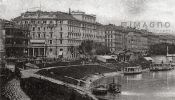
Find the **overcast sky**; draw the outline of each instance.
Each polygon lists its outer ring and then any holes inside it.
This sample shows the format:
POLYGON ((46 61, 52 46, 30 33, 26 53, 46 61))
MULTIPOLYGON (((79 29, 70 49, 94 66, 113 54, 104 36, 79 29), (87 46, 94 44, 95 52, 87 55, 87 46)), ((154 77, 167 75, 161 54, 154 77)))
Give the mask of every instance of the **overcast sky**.
POLYGON ((20 15, 20 13, 24 12, 28 10, 31 11, 39 9, 39 8, 41 4, 41 9, 45 11, 59 11, 68 12, 68 9, 71 8, 71 10, 77 10, 84 11, 88 14, 95 14, 97 17, 98 22, 105 24, 109 24, 110 23, 120 25, 121 22, 139 22, 137 21, 142 22, 142 23, 147 22, 148 25, 151 22, 162 22, 164 25, 165 21, 170 23, 170 27, 166 28, 160 28, 154 27, 156 28, 150 28, 150 30, 156 30, 154 31, 165 30, 170 30, 170 32, 174 31, 175 23, 175 8, 174 3, 175 5, 175 0, 0 0, 0 16, 1 18, 10 19, 20 15))

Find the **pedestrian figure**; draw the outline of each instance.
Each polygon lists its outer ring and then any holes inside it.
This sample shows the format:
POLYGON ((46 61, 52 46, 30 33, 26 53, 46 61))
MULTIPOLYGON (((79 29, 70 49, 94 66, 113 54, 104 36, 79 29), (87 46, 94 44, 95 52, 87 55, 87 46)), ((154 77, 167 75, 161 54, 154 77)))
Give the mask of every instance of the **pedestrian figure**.
POLYGON ((21 78, 21 74, 19 69, 15 64, 15 76, 20 79, 21 78))

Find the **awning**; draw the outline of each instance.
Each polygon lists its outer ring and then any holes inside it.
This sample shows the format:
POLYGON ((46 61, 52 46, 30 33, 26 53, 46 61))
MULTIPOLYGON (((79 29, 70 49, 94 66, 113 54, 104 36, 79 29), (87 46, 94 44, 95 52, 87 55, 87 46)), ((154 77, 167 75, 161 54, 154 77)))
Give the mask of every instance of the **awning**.
POLYGON ((154 60, 150 57, 144 57, 144 59, 146 59, 148 61, 152 61, 154 60))
POLYGON ((31 43, 45 43, 45 40, 30 40, 31 43))
POLYGON ((124 51, 116 51, 113 53, 117 54, 121 54, 126 52, 124 51))

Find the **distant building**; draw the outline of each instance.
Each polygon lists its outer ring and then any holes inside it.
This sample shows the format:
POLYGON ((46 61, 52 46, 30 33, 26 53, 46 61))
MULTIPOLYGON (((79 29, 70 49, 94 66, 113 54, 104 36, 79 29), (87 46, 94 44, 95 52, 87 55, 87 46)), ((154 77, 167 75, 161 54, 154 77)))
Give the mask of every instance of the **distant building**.
POLYGON ((126 43, 125 39, 126 41, 125 37, 126 33, 122 30, 122 27, 117 26, 110 24, 111 25, 106 25, 105 28, 105 40, 107 47, 109 47, 111 52, 119 52, 124 50, 125 48, 126 50, 125 41, 126 43))
POLYGON ((96 42, 100 43, 105 45, 105 26, 101 24, 97 24, 97 29, 95 35, 96 38, 95 41, 96 42))
POLYGON ((145 33, 141 31, 129 28, 125 28, 120 26, 111 25, 107 25, 105 31, 105 39, 106 45, 110 48, 111 52, 120 53, 121 51, 128 50, 135 52, 140 52, 145 53, 148 49, 148 39, 146 33, 145 33))
POLYGON ((74 11, 70 12, 74 18, 75 18, 84 22, 92 23, 96 23, 96 15, 91 15, 84 13, 86 12, 78 11, 74 11))
POLYGON ((147 37, 142 34, 141 32, 132 31, 130 32, 126 35, 126 42, 127 40, 126 45, 126 49, 131 51, 136 52, 145 53, 148 49, 148 42, 147 37))
POLYGON ((89 15, 79 11, 73 11, 68 13, 60 12, 49 12, 39 11, 36 11, 32 12, 26 12, 22 14, 18 17, 14 19, 14 21, 21 25, 28 26, 30 29, 30 38, 31 36, 30 45, 31 47, 29 51, 29 55, 34 57, 38 57, 57 58, 62 57, 66 59, 75 59, 79 57, 79 56, 76 50, 76 47, 80 45, 83 40, 92 40, 100 42, 104 42, 104 33, 102 28, 101 30, 101 25, 96 22, 96 17, 93 15, 89 15), (72 47, 75 47, 72 53, 72 47))
POLYGON ((175 44, 175 36, 171 35, 168 35, 164 34, 166 35, 158 35, 160 41, 158 42, 162 43, 175 44))
POLYGON ((150 34, 147 34, 148 44, 150 46, 155 44, 166 43, 171 44, 175 44, 175 36, 173 35, 168 35, 166 34, 160 35, 152 33, 148 33, 150 34))
POLYGON ((158 44, 159 42, 159 37, 158 36, 151 33, 150 32, 147 36, 148 42, 148 46, 155 45, 153 44, 158 44))

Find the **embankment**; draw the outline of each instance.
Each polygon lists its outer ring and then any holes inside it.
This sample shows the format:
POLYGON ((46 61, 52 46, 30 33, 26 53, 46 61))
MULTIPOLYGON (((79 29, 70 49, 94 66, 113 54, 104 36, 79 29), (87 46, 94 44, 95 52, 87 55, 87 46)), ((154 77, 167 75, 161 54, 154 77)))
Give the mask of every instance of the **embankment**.
POLYGON ((53 83, 47 80, 40 79, 32 77, 24 79, 21 80, 21 86, 24 91, 31 99, 32 100, 93 100, 93 99, 85 95, 82 95, 76 92, 75 90, 64 85, 61 85, 53 83))

